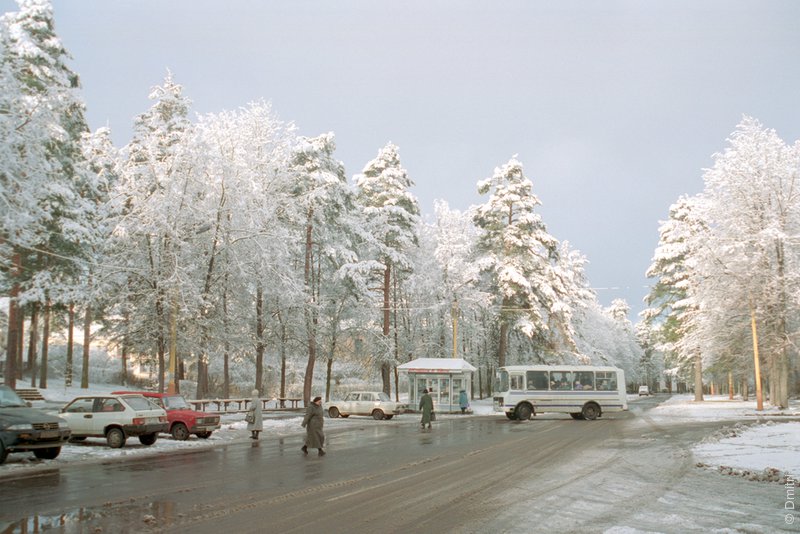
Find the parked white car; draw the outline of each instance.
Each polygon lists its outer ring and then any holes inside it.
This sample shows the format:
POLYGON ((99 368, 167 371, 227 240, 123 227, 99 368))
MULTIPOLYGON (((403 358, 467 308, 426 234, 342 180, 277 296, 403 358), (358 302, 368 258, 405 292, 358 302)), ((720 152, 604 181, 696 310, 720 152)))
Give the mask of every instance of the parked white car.
POLYGON ((158 433, 168 431, 169 427, 166 411, 141 395, 127 395, 88 396, 75 398, 61 410, 59 416, 67 422, 71 430, 70 441, 81 441, 88 437, 104 437, 109 447, 116 448, 123 447, 128 437, 137 436, 142 444, 151 445, 156 442, 158 433))
POLYGON ((639 396, 649 396, 650 394, 649 387, 646 385, 641 385, 639 388, 638 392, 639 396))
POLYGON ((389 419, 405 411, 405 405, 394 401, 384 392, 364 391, 350 392, 343 401, 332 401, 325 404, 325 409, 330 417, 335 418, 340 416, 345 418, 351 415, 358 415, 371 416, 376 420, 389 419))

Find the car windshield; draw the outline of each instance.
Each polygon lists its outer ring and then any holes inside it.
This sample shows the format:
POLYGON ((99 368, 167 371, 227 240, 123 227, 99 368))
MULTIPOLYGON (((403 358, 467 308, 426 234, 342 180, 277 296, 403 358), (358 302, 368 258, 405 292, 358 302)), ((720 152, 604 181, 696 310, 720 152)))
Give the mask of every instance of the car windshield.
POLYGON ((0 407, 23 407, 28 406, 19 396, 14 390, 7 386, 3 385, 4 386, 0 386, 0 407))
POLYGON ((191 409, 191 407, 182 395, 176 395, 172 396, 163 397, 163 401, 166 409, 170 410, 181 409, 191 409))
POLYGON ((142 396, 127 396, 123 398, 129 406, 135 410, 151 410, 159 407, 154 403, 142 396))

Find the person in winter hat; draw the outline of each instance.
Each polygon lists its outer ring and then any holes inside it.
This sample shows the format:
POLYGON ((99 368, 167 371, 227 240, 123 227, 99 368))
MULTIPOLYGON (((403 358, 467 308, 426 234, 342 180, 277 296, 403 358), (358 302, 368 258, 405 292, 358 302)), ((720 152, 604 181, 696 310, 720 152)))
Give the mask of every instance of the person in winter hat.
POLYGON ((326 454, 323 449, 325 438, 323 430, 324 421, 323 410, 321 403, 322 398, 317 395, 308 406, 302 423, 302 427, 306 428, 306 437, 304 445, 301 449, 304 454, 308 454, 308 447, 317 448, 320 456, 326 454))

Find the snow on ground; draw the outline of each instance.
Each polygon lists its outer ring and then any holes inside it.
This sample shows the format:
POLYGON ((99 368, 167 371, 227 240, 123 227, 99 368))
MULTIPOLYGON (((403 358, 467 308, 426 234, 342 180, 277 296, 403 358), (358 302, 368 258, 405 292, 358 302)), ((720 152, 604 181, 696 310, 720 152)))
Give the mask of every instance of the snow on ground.
MULTIPOLYGON (((715 420, 732 420, 732 426, 707 438, 693 448, 693 452, 700 465, 720 470, 731 469, 737 474, 751 470, 760 471, 771 469, 800 479, 800 402, 793 401, 788 410, 781 411, 766 405, 762 412, 757 412, 755 401, 730 400, 725 396, 706 396, 704 402, 695 402, 692 395, 674 395, 647 413, 656 422, 669 422, 715 420)), ((25 470, 40 469, 86 461, 103 461, 115 458, 161 454, 167 451, 209 448, 239 442, 245 443, 250 440, 242 414, 222 415, 221 428, 205 440, 192 436, 188 441, 176 441, 167 435, 162 435, 153 447, 142 446, 136 438, 129 439, 125 447, 118 449, 107 448, 104 439, 90 438, 82 443, 71 443, 63 447, 60 456, 54 460, 42 461, 35 458, 32 453, 12 453, 0 468, 0 476, 25 470)), ((50 388, 40 390, 46 400, 33 402, 34 407, 55 411, 77 396, 103 394, 126 388, 116 385, 93 385, 87 390, 52 382, 50 388)), ((302 416, 297 412, 265 412, 263 439, 302 434, 302 416)), ((491 398, 472 401, 471 408, 475 416, 498 417, 493 411, 491 398)), ((347 421, 342 419, 326 419, 326 430, 347 425, 347 421)), ((401 417, 385 424, 402 424, 409 419, 401 417)), ((628 396, 632 405, 639 400, 638 396, 628 396)), ((456 415, 441 415, 445 418, 460 416, 456 415)))
POLYGON ((765 402, 763 411, 757 411, 755 400, 743 401, 739 398, 730 401, 727 396, 706 396, 703 402, 695 402, 692 395, 674 396, 649 412, 654 421, 697 420, 737 421, 729 427, 706 438, 691 450, 700 464, 731 474, 738 474, 757 479, 759 474, 774 472, 767 479, 780 480, 780 473, 790 475, 796 480, 800 477, 800 402, 792 401, 788 410, 781 410, 770 406, 765 402))

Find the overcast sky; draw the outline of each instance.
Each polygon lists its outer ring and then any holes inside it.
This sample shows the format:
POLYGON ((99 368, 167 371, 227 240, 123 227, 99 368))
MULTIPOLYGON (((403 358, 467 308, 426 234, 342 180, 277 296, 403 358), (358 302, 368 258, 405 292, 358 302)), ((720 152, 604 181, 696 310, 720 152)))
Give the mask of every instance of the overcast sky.
MULTIPOLYGON (((80 75, 91 129, 110 125, 117 146, 130 141, 132 118, 150 107, 149 89, 162 82, 168 68, 200 114, 234 109, 257 99, 270 100, 281 119, 294 122, 303 136, 335 131, 339 156, 351 178, 389 141, 397 143, 425 215, 432 216, 434 199, 443 199, 458 210, 485 201, 476 193, 476 183, 517 153, 543 204, 540 211, 551 233, 588 256, 588 277, 604 306, 621 296, 638 312, 647 291, 645 273, 658 240, 657 228, 678 196, 701 191, 703 169, 712 165, 712 154, 725 148, 727 138, 745 113, 756 117, 790 143, 800 137, 800 2, 791 0, 547 1, 364 1, 55 0, 56 31, 74 58, 72 68, 80 75)), ((2 12, 17 9, 11 0, 0 0, 2 12)))

